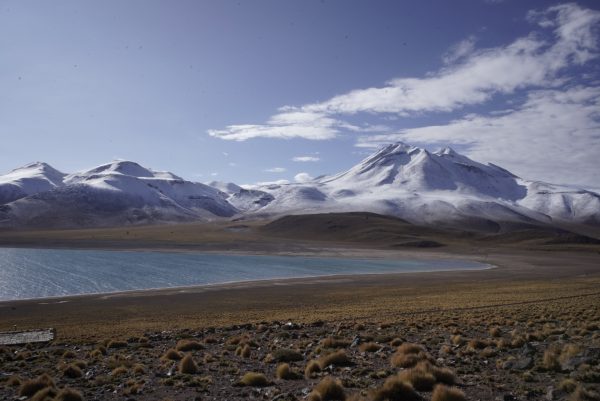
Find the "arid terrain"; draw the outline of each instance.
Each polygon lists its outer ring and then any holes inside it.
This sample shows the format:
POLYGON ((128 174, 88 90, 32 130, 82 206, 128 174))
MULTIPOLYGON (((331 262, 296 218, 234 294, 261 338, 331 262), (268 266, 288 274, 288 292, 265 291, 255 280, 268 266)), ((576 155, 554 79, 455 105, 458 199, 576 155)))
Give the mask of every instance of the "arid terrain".
POLYGON ((267 225, 240 221, 201 230, 195 225, 85 231, 3 233, 1 241, 5 246, 47 246, 222 251, 399 258, 406 257, 445 257, 482 261, 497 267, 488 270, 351 276, 283 280, 0 303, 0 330, 54 327, 58 336, 52 343, 0 347, 0 399, 36 399, 235 400, 240 399, 289 400, 538 400, 599 400, 600 366, 600 252, 592 239, 562 232, 526 231, 496 235, 453 233, 410 227, 403 222, 372 215, 329 216, 302 222, 281 220, 267 225))

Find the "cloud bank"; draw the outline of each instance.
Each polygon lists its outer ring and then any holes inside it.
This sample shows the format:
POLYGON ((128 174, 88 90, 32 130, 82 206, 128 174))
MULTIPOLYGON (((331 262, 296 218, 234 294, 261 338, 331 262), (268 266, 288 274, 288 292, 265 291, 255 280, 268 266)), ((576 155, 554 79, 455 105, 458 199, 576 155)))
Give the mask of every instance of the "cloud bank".
POLYGON ((526 176, 582 184, 599 183, 593 172, 600 169, 595 153, 599 148, 598 104, 600 81, 575 71, 598 59, 600 12, 569 3, 529 12, 526 17, 533 27, 533 32, 506 45, 492 48, 477 49, 475 37, 469 37, 453 46, 441 57, 444 64, 439 70, 421 77, 395 78, 380 87, 357 89, 320 102, 298 106, 283 106, 265 124, 230 125, 223 129, 207 131, 212 137, 240 141, 258 137, 290 139, 329 140, 346 133, 354 133, 357 137, 357 146, 370 147, 397 140, 436 144, 440 143, 463 144, 471 157, 493 161, 526 176), (393 130, 377 125, 356 125, 345 121, 352 116, 354 122, 362 116, 365 120, 399 118, 402 122, 412 116, 443 115, 452 112, 463 112, 463 117, 449 121, 445 124, 393 130), (468 113, 468 107, 485 105, 498 96, 513 97, 510 109, 477 114, 468 113), (565 157, 568 153, 571 171, 553 171, 553 158, 565 157))

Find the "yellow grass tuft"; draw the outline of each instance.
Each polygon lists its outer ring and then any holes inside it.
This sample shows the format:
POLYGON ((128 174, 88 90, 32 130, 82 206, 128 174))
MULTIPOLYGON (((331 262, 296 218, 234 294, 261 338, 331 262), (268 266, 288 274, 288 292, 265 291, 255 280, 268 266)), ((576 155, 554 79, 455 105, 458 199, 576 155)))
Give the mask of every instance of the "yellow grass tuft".
POLYGON ((23 396, 30 397, 39 391, 45 388, 49 387, 54 388, 55 384, 52 378, 46 374, 44 374, 34 379, 28 380, 22 383, 19 390, 19 396, 23 396))
POLYGON ((63 376, 70 378, 79 378, 83 376, 83 372, 79 366, 73 363, 66 366, 64 370, 63 371, 63 376))
POLYGON ((368 343, 364 343, 360 344, 359 349, 362 352, 374 352, 378 351, 381 347, 381 346, 373 342, 366 342, 368 343))
POLYGON ((314 388, 312 393, 318 394, 320 398, 319 399, 323 401, 334 400, 344 401, 346 398, 343 386, 339 380, 334 379, 330 376, 326 376, 314 388))
POLYGON ((57 394, 58 389, 51 387, 47 387, 40 390, 33 395, 34 396, 29 399, 29 401, 52 401, 56 398, 54 398, 57 394))
POLYGON ((315 360, 310 360, 312 361, 309 361, 305 369, 305 378, 309 379, 314 377, 316 373, 320 372, 321 368, 319 362, 315 360))
POLYGON ((83 397, 81 393, 75 390, 68 388, 64 388, 57 394, 53 401, 83 401, 83 397))
POLYGON ((346 353, 342 350, 338 350, 338 351, 325 355, 319 358, 318 361, 321 369, 325 369, 326 367, 331 365, 336 366, 349 366, 352 364, 346 353))
POLYGON ((127 347, 127 342, 114 340, 111 340, 107 345, 108 348, 123 348, 127 347))
POLYGON ((252 372, 248 372, 240 379, 240 384, 245 386, 262 387, 266 386, 269 384, 267 379, 265 375, 261 373, 252 372))
POLYGON ((432 396, 431 401, 466 401, 465 395, 462 391, 455 387, 449 387, 440 384, 435 386, 432 396))
POLYGON ((321 345, 325 348, 345 348, 349 346, 350 345, 350 341, 343 339, 339 339, 332 337, 328 337, 321 341, 321 345))
POLYGON ((187 352, 189 351, 200 350, 204 349, 204 346, 196 340, 182 339, 177 342, 175 349, 178 351, 187 352))
POLYGON ((183 374, 194 374, 198 372, 198 366, 193 358, 191 354, 186 354, 180 362, 179 367, 179 372, 183 374))
POLYGON ((282 363, 277 366, 276 371, 276 377, 280 379, 287 380, 292 380, 297 379, 301 377, 298 373, 294 372, 287 363, 282 363))
POLYGON ((174 349, 169 349, 162 357, 161 359, 163 360, 167 360, 176 361, 182 359, 183 355, 179 352, 174 349))
POLYGON ((411 384, 402 380, 397 376, 392 376, 385 381, 382 387, 373 391, 370 397, 375 401, 398 400, 407 401, 420 401, 421 397, 415 391, 411 384))

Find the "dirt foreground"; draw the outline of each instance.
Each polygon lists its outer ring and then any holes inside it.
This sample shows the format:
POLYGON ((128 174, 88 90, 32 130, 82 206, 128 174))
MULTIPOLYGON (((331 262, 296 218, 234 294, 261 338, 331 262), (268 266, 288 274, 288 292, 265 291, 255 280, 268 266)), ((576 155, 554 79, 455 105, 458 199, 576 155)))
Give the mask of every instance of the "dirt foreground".
MULTIPOLYGON (((52 344, 0 348, 1 378, 0 400, 27 395, 27 386, 36 381, 51 399, 72 389, 84 399, 198 400, 209 399, 320 400, 349 399, 502 400, 596 400, 600 375, 600 255, 593 252, 563 252, 496 249, 485 252, 398 252, 336 247, 318 251, 319 255, 402 257, 449 257, 477 260, 498 266, 490 270, 350 276, 281 280, 0 303, 0 330, 52 327, 57 329, 57 338, 52 344)), ((310 248, 302 248, 302 254, 310 254, 310 248)))

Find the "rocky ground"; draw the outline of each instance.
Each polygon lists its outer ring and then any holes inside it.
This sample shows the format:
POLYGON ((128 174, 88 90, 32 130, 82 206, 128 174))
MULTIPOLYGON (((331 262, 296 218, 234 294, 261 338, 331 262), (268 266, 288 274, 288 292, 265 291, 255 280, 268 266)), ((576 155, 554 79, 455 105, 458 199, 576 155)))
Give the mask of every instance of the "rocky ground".
POLYGON ((142 337, 81 343, 55 341, 49 344, 0 347, 0 399, 69 400, 243 400, 394 400, 600 400, 600 295, 591 295, 569 299, 495 307, 413 314, 392 321, 346 320, 300 323, 285 321, 221 327, 203 327, 174 331, 148 332, 142 337))

